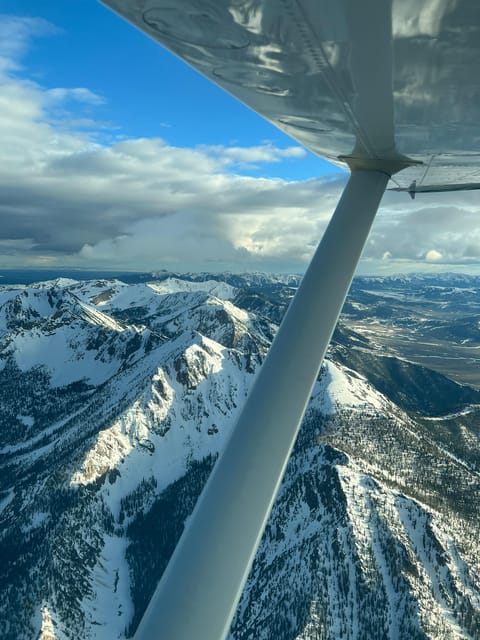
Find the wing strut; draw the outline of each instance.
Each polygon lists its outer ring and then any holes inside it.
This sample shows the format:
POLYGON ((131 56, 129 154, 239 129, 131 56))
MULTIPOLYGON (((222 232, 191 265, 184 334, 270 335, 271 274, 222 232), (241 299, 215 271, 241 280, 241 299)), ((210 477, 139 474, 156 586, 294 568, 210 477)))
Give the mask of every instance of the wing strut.
POLYGON ((219 458, 135 635, 135 640, 221 640, 226 637, 285 469, 308 401, 372 223, 389 179, 388 175, 379 171, 354 170, 318 248, 282 323, 224 452, 219 458))

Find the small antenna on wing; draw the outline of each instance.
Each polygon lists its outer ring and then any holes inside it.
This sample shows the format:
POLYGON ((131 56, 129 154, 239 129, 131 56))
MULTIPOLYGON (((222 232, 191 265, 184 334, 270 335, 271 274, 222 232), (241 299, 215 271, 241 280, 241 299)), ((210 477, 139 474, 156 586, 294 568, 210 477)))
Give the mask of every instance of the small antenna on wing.
POLYGON ((408 192, 412 200, 416 199, 415 198, 416 190, 416 180, 413 180, 408 189, 408 192))

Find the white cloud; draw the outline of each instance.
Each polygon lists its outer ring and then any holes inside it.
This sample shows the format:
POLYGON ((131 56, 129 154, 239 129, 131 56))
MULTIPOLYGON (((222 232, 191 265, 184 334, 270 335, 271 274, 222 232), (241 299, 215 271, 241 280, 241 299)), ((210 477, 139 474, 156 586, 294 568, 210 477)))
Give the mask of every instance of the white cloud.
POLYGON ((404 268, 399 262, 415 264, 418 269, 422 268, 422 262, 439 265, 445 270, 462 264, 468 269, 480 261, 480 218, 478 204, 478 191, 434 194, 419 194, 413 202, 401 193, 389 193, 385 196, 382 208, 373 226, 370 238, 364 254, 370 261, 381 260, 386 252, 390 255, 389 260, 398 269, 404 268))
POLYGON ((437 262, 442 260, 443 256, 440 252, 434 249, 430 249, 425 255, 425 260, 428 262, 437 262))
POLYGON ((55 88, 45 91, 45 96, 53 102, 62 102, 72 100, 92 105, 100 105, 105 103, 105 99, 101 96, 84 87, 79 87, 77 88, 55 88))
POLYGON ((26 17, 20 18, 15 16, 3 15, 0 14, 0 75, 17 70, 21 68, 20 60, 29 48, 32 37, 36 37, 52 35, 60 31, 47 21, 40 18, 26 17))
POLYGON ((216 146, 202 146, 201 150, 214 157, 225 166, 236 165, 243 167, 255 166, 259 163, 274 163, 286 159, 299 159, 305 157, 306 152, 303 148, 296 146, 280 149, 269 143, 251 147, 227 147, 218 145, 216 146))

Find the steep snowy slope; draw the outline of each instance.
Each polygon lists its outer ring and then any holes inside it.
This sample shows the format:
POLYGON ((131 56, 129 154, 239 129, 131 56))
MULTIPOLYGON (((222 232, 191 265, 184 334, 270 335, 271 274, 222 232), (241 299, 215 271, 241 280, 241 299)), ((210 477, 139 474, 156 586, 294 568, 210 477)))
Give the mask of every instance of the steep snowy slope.
MULTIPOLYGON (((238 277, 234 285, 207 279, 204 283, 170 277, 154 282, 128 285, 118 281, 53 281, 32 286, 0 289, 0 637, 7 639, 106 639, 131 637, 218 454, 222 449, 291 293, 290 281, 272 280, 271 289, 254 292, 238 277)), ((367 357, 359 373, 348 367, 348 344, 367 344, 363 339, 345 333, 337 350, 333 349, 318 382, 232 628, 231 638, 285 640, 347 639, 476 638, 480 632, 480 600, 478 548, 479 508, 475 498, 480 487, 478 410, 472 406, 457 415, 427 419, 421 406, 410 414, 372 385, 371 364, 367 357)), ((413 371, 401 371, 391 385, 406 385, 413 371)), ((462 388, 453 384, 453 400, 461 404, 462 388)))

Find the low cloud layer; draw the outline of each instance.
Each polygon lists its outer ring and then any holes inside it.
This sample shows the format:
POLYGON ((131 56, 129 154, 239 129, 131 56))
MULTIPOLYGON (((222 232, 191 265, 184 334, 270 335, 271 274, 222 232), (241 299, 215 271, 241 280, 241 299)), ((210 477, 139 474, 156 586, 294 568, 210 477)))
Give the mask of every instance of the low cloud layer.
POLYGON ((480 204, 478 192, 454 192, 439 194, 426 194, 417 198, 414 203, 403 201, 399 194, 387 193, 381 210, 378 216, 363 256, 371 261, 384 261, 386 267, 396 265, 401 269, 404 264, 406 269, 415 268, 430 270, 434 267, 439 270, 464 268, 468 271, 478 271, 480 260, 480 204))
MULTIPOLYGON (((106 143, 105 126, 95 120, 95 108, 104 103, 104 98, 85 87, 44 87, 29 79, 20 62, 33 36, 53 36, 56 29, 43 21, 3 18, 0 22, 0 181, 0 266, 38 265, 146 269, 245 269, 303 270, 329 219, 345 182, 345 174, 322 179, 293 182, 244 174, 260 168, 266 176, 266 169, 287 158, 301 163, 304 153, 298 146, 280 150, 269 143, 247 148, 232 146, 175 147, 160 139, 116 139, 114 130, 106 143)), ((452 265, 465 265, 472 271, 480 261, 480 218, 477 212, 478 193, 419 196, 413 203, 405 194, 387 194, 364 253, 363 271, 407 270, 411 268, 447 268, 452 265)))

